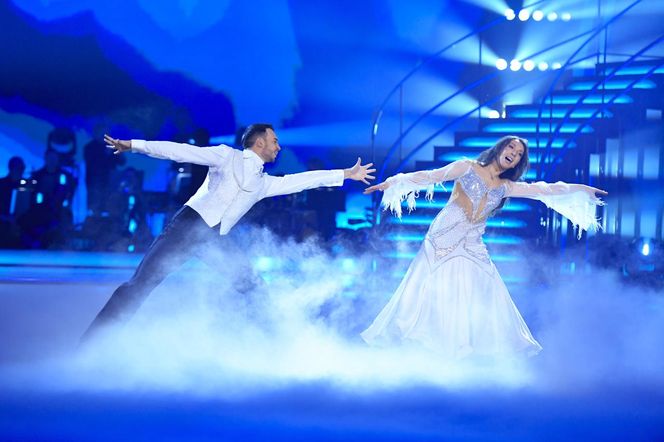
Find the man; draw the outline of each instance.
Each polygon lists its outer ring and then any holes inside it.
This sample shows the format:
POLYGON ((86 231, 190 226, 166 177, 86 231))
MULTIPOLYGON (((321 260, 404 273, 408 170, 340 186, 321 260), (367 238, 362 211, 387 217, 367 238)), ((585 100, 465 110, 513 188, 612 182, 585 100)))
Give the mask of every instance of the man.
POLYGON ((22 241, 24 246, 30 248, 62 248, 67 244, 73 224, 73 214, 71 208, 78 182, 75 177, 62 162, 64 157, 60 152, 48 147, 44 155, 44 166, 31 174, 32 203, 29 209, 19 217, 18 223, 22 231, 22 241))
MULTIPOLYGON (((202 258, 214 267, 228 265, 226 258, 214 253, 207 253, 209 243, 215 244, 217 250, 226 249, 236 251, 232 243, 224 237, 246 212, 259 200, 268 197, 293 193, 322 186, 341 186, 346 178, 369 184, 368 180, 374 180, 372 164, 362 165, 359 158, 354 166, 345 170, 313 171, 277 177, 273 177, 263 173, 263 163, 274 162, 281 148, 273 128, 270 124, 253 124, 246 129, 241 140, 244 150, 240 151, 224 145, 203 148, 189 145, 169 142, 152 142, 140 140, 119 140, 106 135, 104 139, 116 154, 130 151, 141 153, 157 158, 209 166, 208 176, 198 190, 175 215, 162 234, 157 237, 147 252, 132 278, 127 282, 118 287, 83 336, 83 341, 94 334, 99 328, 116 320, 130 317, 154 288, 171 273, 177 270, 185 261, 194 256, 202 258)), ((241 253, 233 256, 234 262, 241 253)))
POLYGON ((102 124, 97 124, 93 131, 94 138, 84 146, 85 176, 85 180, 87 192, 87 204, 88 214, 99 217, 104 212, 109 210, 108 206, 108 197, 115 189, 117 185, 112 181, 118 173, 117 169, 125 164, 125 158, 121 156, 113 155, 111 151, 107 149, 102 138, 104 133, 102 124))
POLYGON ((23 175, 26 167, 24 162, 18 155, 10 158, 8 165, 9 173, 4 178, 0 178, 0 248, 16 248, 20 247, 20 230, 16 222, 17 208, 17 202, 19 189, 25 185, 25 180, 23 180, 23 175))
POLYGON ((8 175, 0 179, 0 216, 6 217, 13 215, 11 205, 13 192, 21 186, 21 181, 26 167, 24 161, 18 155, 10 158, 8 165, 8 175))

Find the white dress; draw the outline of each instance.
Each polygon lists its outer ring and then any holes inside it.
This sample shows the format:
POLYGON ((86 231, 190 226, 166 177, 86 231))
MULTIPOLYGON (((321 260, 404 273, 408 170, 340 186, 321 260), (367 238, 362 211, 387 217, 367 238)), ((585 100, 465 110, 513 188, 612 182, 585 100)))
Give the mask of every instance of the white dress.
POLYGON ((428 186, 427 196, 432 195, 433 184, 455 179, 454 189, 447 204, 433 220, 420 249, 395 293, 370 326, 360 335, 370 345, 387 346, 414 341, 449 358, 461 358, 471 355, 494 355, 535 354, 542 348, 532 335, 518 310, 488 253, 482 238, 488 217, 504 198, 511 196, 522 196, 541 200, 551 207, 567 214, 574 223, 586 229, 597 228, 594 207, 602 201, 580 190, 575 185, 538 183, 533 184, 506 182, 495 188, 489 188, 476 171, 480 166, 473 161, 461 160, 437 170, 398 175, 389 179, 390 186, 385 193, 382 203, 400 216, 402 200, 407 199, 412 211, 418 190, 428 186))

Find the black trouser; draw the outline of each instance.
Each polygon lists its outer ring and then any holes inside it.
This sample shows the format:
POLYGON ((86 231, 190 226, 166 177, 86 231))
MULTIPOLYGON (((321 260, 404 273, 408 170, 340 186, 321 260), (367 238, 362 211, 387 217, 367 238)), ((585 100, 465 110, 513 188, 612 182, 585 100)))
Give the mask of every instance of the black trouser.
POLYGON ((82 337, 83 341, 95 333, 99 328, 116 321, 129 319, 153 290, 169 275, 177 270, 189 259, 193 257, 200 258, 213 269, 223 269, 228 267, 228 257, 232 256, 233 264, 237 265, 239 259, 246 270, 239 275, 238 279, 246 291, 254 280, 253 273, 246 254, 240 252, 231 238, 219 235, 218 227, 210 228, 196 211, 184 205, 174 216, 164 230, 154 241, 146 253, 131 279, 117 288, 82 337))

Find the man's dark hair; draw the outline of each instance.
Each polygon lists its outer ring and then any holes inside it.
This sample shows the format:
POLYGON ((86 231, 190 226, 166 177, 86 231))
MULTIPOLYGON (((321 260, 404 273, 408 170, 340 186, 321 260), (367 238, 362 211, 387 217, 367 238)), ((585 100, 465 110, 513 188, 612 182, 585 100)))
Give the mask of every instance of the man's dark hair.
POLYGON ((271 124, 263 123, 256 123, 258 124, 253 124, 247 127, 243 134, 241 139, 241 143, 243 148, 248 148, 252 147, 258 137, 265 135, 268 129, 275 130, 271 124))

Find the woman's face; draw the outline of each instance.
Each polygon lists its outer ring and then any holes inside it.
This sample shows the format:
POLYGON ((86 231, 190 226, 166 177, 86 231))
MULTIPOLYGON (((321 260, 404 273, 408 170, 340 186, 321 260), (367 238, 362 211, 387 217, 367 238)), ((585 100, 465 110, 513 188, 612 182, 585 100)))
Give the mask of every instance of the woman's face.
POLYGON ((505 145, 499 156, 498 156, 496 160, 500 169, 504 171, 505 170, 511 169, 517 166, 521 160, 523 156, 525 151, 525 147, 520 140, 516 139, 512 139, 507 145, 505 145))

